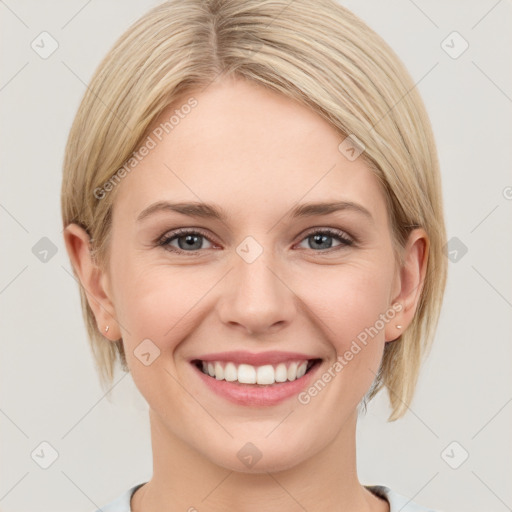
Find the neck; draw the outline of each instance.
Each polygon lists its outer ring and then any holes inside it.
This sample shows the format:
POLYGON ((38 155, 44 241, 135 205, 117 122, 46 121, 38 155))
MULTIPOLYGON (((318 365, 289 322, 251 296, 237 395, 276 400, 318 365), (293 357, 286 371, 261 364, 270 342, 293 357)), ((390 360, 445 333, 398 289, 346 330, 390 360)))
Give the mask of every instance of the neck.
POLYGON ((279 471, 247 472, 235 472, 213 463, 191 447, 184 443, 165 427, 157 415, 150 410, 151 433, 153 452, 153 477, 133 495, 131 507, 133 512, 146 512, 155 510, 178 511, 208 510, 208 512, 219 512, 227 510, 239 510, 243 512, 265 512, 332 510, 347 512, 390 511, 387 502, 378 498, 360 485, 357 475, 355 439, 357 415, 356 411, 343 426, 333 441, 320 452, 289 469, 279 471))

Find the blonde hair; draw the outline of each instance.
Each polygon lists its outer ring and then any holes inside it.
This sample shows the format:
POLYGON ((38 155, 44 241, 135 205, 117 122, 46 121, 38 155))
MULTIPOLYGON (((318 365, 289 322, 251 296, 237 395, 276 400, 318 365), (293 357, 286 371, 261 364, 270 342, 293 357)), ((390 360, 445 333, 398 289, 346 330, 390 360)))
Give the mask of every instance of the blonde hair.
MULTIPOLYGON (((411 324, 396 342, 386 343, 380 369, 365 399, 371 400, 381 388, 387 387, 392 410, 389 421, 394 421, 403 415, 412 399, 423 357, 430 349, 439 315, 445 286, 447 263, 443 247, 446 239, 437 153, 429 120, 422 101, 409 74, 397 56, 385 42, 356 16, 333 0, 171 0, 151 9, 122 35, 98 67, 83 98, 70 131, 65 154, 61 201, 63 225, 75 223, 83 227, 94 240, 93 254, 101 267, 106 268, 112 212, 116 189, 99 200, 95 191, 111 179, 143 141, 152 123, 162 111, 187 91, 206 86, 221 75, 247 79, 302 103, 323 117, 343 136, 355 135, 366 147, 361 156, 377 176, 386 198, 397 258, 401 262, 400 255, 411 229, 422 226, 429 236, 429 254, 424 285, 416 314, 411 324)), ((90 342, 102 385, 106 387, 113 382, 116 359, 128 371, 122 341, 109 342, 98 329, 84 290, 80 283, 81 302, 90 342)))

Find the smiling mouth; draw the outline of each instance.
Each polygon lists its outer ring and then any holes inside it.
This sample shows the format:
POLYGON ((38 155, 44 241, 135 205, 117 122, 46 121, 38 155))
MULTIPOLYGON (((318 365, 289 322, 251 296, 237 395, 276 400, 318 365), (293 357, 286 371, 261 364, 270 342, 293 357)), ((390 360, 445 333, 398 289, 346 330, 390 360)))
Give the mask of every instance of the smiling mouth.
POLYGON ((322 359, 289 361, 271 365, 254 366, 249 364, 237 364, 227 361, 208 361, 194 360, 192 362, 201 372, 210 377, 217 380, 242 384, 257 385, 271 385, 294 381, 300 379, 314 367, 320 363, 322 359))

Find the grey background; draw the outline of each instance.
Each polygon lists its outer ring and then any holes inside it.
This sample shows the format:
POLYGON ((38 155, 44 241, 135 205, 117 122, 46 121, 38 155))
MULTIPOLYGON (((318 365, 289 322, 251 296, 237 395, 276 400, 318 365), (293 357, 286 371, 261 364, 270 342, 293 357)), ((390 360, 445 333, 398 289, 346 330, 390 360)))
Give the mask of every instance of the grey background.
MULTIPOLYGON (((1 348, 0 373, 0 511, 89 511, 110 501, 130 486, 148 479, 151 474, 151 452, 147 408, 129 375, 118 373, 109 403, 100 388, 88 347, 80 309, 79 297, 62 238, 59 197, 64 146, 73 117, 92 73, 120 33, 158 1, 69 0, 65 1, 0 0, 0 52, 1 164, 0 219, 2 242, 0 273, 1 348), (30 47, 43 30, 49 32, 60 46, 45 60, 30 47), (52 448, 39 446, 45 440, 59 455, 47 470, 38 465, 49 460, 52 448), (40 249, 54 244, 43 262, 40 249)), ((342 2, 385 38, 406 64, 422 94, 434 128, 441 163, 448 234, 452 251, 444 307, 433 350, 423 370, 416 395, 404 419, 387 424, 388 402, 383 392, 373 401, 358 427, 358 470, 362 484, 385 484, 415 501, 443 511, 512 511, 512 438, 509 433, 512 422, 512 314, 512 236, 511 116, 512 110, 512 6, 510 1, 355 0, 342 2), (453 54, 463 47, 450 33, 458 31, 470 47, 456 59, 453 54)))

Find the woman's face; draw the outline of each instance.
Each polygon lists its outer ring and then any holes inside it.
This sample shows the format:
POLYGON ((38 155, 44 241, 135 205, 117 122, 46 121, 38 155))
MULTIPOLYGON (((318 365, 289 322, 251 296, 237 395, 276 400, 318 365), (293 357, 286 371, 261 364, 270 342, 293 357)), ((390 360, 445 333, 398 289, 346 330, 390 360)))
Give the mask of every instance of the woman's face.
POLYGON ((173 441, 183 443, 215 464, 237 471, 274 471, 289 468, 314 455, 355 426, 358 405, 376 376, 386 341, 396 339, 399 314, 392 307, 399 290, 385 200, 376 179, 363 160, 337 149, 343 138, 320 116, 284 97, 244 81, 224 81, 186 96, 160 117, 151 136, 156 144, 116 187, 107 286, 134 381, 149 404, 153 418, 173 441), (205 205, 180 213, 168 207, 150 208, 159 202, 208 204, 223 216, 218 220, 205 205), (341 207, 331 212, 308 206, 321 203, 341 203, 341 207), (210 362, 214 377, 202 373, 202 361, 210 362), (297 379, 293 369, 312 366, 305 375, 297 379), (175 114, 171 129, 157 128, 175 114), (197 102, 193 108, 181 108, 193 96, 197 102), (265 385, 250 383, 255 378, 262 382, 283 381, 265 385), (188 230, 175 236, 177 229, 188 230))

